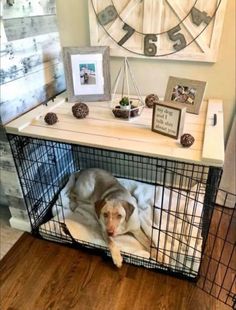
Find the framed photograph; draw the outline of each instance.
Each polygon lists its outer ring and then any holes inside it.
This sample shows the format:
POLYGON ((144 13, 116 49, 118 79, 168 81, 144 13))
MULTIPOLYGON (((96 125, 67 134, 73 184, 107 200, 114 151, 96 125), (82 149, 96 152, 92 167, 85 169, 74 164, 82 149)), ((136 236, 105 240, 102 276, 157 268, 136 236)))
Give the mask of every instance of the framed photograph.
POLYGON ((111 99, 110 72, 109 47, 86 47, 82 48, 78 47, 63 47, 63 52, 64 64, 67 89, 68 102, 85 101, 105 101, 111 99))
POLYGON ((153 108, 152 127, 152 131, 171 137, 177 139, 179 139, 183 132, 184 122, 185 118, 186 108, 174 103, 175 104, 165 102, 161 102, 159 103, 155 103, 153 108))
POLYGON ((165 95, 164 100, 168 102, 179 103, 186 107, 187 112, 195 114, 199 114, 200 109, 201 105, 203 99, 206 86, 206 82, 204 81, 193 80, 181 78, 170 76, 169 78, 165 95))

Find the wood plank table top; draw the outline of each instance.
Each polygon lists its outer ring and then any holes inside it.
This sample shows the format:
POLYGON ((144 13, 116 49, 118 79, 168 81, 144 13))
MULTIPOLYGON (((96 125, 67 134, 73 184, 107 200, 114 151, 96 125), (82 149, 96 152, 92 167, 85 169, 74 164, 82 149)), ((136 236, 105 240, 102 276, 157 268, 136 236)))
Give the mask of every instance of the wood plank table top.
POLYGON ((185 162, 221 167, 224 162, 224 145, 223 122, 223 105, 221 100, 210 99, 202 103, 201 109, 199 115, 186 113, 184 128, 184 133, 189 133, 193 135, 195 139, 194 144, 189 148, 182 147, 179 140, 156 133, 151 130, 152 116, 152 109, 145 107, 140 117, 133 118, 129 121, 115 118, 113 115, 108 102, 87 102, 89 109, 89 115, 84 119, 76 119, 72 114, 71 110, 73 103, 65 102, 65 93, 58 96, 54 101, 50 101, 47 106, 41 105, 18 118, 8 123, 5 127, 8 133, 69 143, 119 151, 147 156, 163 158, 185 162), (53 125, 47 125, 44 120, 44 116, 48 113, 53 111, 57 114, 59 121, 53 125), (214 113, 217 117, 217 122, 214 126, 214 113))

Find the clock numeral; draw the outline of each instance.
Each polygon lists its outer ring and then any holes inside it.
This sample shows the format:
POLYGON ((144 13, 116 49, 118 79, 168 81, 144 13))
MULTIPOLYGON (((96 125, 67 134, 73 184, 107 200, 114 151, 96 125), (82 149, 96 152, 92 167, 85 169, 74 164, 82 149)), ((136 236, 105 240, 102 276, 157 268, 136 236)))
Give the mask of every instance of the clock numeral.
POLYGON ((152 42, 157 42, 157 35, 153 34, 147 34, 146 36, 145 34, 144 43, 144 54, 147 56, 155 56, 157 52, 157 48, 155 43, 152 42))
POLYGON ((201 23, 204 22, 208 25, 210 23, 211 19, 211 17, 207 15, 208 14, 204 11, 201 11, 194 7, 193 9, 192 7, 191 14, 192 20, 195 25, 200 26, 201 23))
POLYGON ((132 36, 135 31, 132 27, 127 24, 124 24, 123 28, 122 29, 126 31, 127 31, 127 32, 123 38, 117 43, 121 46, 132 36))
POLYGON ((173 28, 167 32, 170 40, 175 41, 179 41, 179 42, 174 44, 173 47, 176 51, 178 51, 186 47, 186 40, 183 34, 181 33, 176 33, 178 32, 182 29, 181 28, 178 24, 177 26, 173 28))
POLYGON ((109 5, 109 6, 105 8, 105 9, 98 13, 97 17, 100 24, 104 26, 106 25, 117 18, 118 14, 115 7, 113 5, 109 5))

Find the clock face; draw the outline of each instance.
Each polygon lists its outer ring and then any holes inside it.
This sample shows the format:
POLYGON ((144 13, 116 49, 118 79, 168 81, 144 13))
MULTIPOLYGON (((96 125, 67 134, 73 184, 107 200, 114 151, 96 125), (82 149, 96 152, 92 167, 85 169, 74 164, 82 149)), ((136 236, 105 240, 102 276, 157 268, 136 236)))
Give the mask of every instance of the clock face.
POLYGON ((212 0, 210 1, 200 0, 98 0, 90 0, 90 32, 92 45, 109 45, 113 55, 124 56, 133 56, 158 58, 158 57, 175 59, 177 54, 184 59, 189 55, 189 61, 195 57, 200 58, 201 54, 210 57, 216 52, 215 48, 219 46, 220 26, 222 27, 222 21, 226 0, 212 0), (218 31, 218 37, 215 33, 216 27, 218 31))

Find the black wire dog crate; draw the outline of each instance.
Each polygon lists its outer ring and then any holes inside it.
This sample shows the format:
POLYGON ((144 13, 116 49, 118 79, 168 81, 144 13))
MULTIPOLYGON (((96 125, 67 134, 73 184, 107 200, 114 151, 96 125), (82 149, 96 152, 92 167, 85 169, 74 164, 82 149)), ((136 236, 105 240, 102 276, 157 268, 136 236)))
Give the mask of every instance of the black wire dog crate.
MULTIPOLYGON (((187 126, 192 129, 197 141, 192 149, 184 150, 173 140, 168 140, 151 132, 145 123, 151 118, 150 110, 144 110, 141 117, 132 124, 111 120, 108 109, 101 103, 90 103, 91 114, 84 120, 76 120, 70 113, 69 103, 63 100, 44 108, 39 108, 8 124, 6 128, 27 208, 33 234, 42 238, 99 253, 106 256, 110 254, 102 237, 100 228, 94 212, 88 212, 87 205, 81 205, 72 212, 70 205, 69 193, 73 182, 73 176, 79 170, 89 168, 100 168, 111 172, 131 193, 137 201, 142 229, 150 241, 145 249, 132 235, 117 236, 115 241, 121 249, 124 260, 130 263, 195 281, 200 288, 229 305, 235 308, 236 282, 236 236, 235 232, 236 218, 234 195, 221 191, 222 205, 216 205, 216 198, 219 194, 219 183, 222 171, 223 157, 219 145, 224 143, 209 143, 216 131, 221 132, 218 125, 222 114, 218 114, 217 124, 211 125, 211 113, 204 113, 200 116, 188 115, 187 126), (48 109, 59 113, 59 123, 52 126, 46 125, 43 118, 48 109), (209 129, 203 136, 206 116, 209 129), (124 138, 123 133, 129 131, 128 135, 124 138), (205 144, 207 152, 203 151, 205 144)), ((220 107, 216 103, 218 112, 220 107)))
POLYGON ((64 190, 70 176, 76 171, 93 167, 105 169, 117 177, 124 186, 128 187, 137 200, 140 211, 141 221, 143 230, 150 240, 150 249, 149 253, 137 246, 135 241, 128 237, 127 242, 131 244, 125 248, 123 255, 126 261, 142 266, 164 270, 187 278, 194 279, 198 277, 201 260, 209 228, 211 216, 211 206, 214 201, 221 173, 221 169, 186 163, 107 150, 43 140, 21 136, 9 135, 9 140, 19 176, 29 215, 33 232, 39 234, 44 238, 67 243, 77 242, 91 248, 106 249, 99 237, 95 238, 86 235, 85 240, 81 239, 80 233, 81 226, 88 220, 89 229, 93 231, 92 220, 82 214, 83 219, 78 219, 78 213, 74 216, 70 210, 66 201, 64 190), (70 221, 81 222, 77 232, 70 221))

